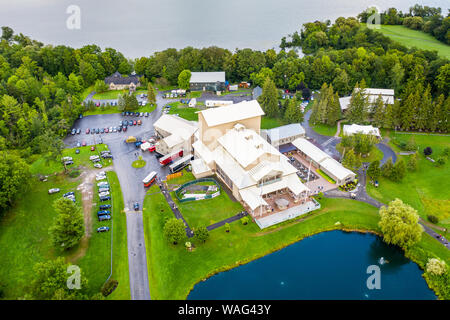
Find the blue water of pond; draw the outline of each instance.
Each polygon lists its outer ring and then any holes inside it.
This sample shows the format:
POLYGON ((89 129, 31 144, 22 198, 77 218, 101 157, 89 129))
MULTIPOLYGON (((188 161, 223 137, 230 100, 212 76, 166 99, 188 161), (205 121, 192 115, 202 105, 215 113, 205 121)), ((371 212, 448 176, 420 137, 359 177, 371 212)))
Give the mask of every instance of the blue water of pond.
POLYGON ((386 245, 377 235, 352 232, 332 231, 315 235, 252 262, 213 276, 205 281, 196 284, 188 298, 192 300, 199 299, 284 299, 288 300, 301 299, 355 299, 359 300, 374 299, 436 299, 434 292, 430 290, 422 276, 422 271, 416 264, 404 257, 403 252, 398 248, 386 245), (377 272, 372 270, 379 268, 379 289, 373 287, 377 284, 375 278, 377 272), (367 282, 372 285, 369 290, 367 282))

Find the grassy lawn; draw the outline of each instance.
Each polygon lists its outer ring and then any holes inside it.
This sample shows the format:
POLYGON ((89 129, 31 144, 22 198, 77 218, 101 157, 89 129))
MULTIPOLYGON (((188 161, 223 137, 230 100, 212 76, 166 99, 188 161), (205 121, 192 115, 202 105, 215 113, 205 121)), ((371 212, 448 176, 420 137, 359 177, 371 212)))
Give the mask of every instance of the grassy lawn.
POLYGON ((348 200, 323 199, 322 203, 323 209, 302 222, 285 224, 278 228, 261 231, 254 222, 244 227, 240 222, 231 223, 231 233, 226 233, 223 227, 210 232, 210 237, 205 244, 199 244, 193 241, 196 248, 193 252, 187 252, 183 245, 173 246, 166 241, 163 234, 163 228, 164 218, 173 216, 171 211, 161 194, 147 195, 144 205, 144 225, 148 262, 150 291, 153 299, 185 299, 193 285, 213 274, 231 268, 258 258, 300 240, 305 237, 321 231, 337 229, 336 222, 341 222, 341 226, 353 229, 366 229, 377 230, 378 215, 376 209, 366 204, 348 200))
MULTIPOLYGON (((98 144, 95 151, 91 151, 90 148, 92 146, 86 146, 77 148, 63 149, 63 157, 69 156, 73 158, 74 164, 67 167, 69 168, 75 168, 79 166, 83 166, 89 168, 94 168, 94 163, 88 159, 92 155, 100 155, 100 152, 104 150, 108 150, 107 145, 103 144, 98 144), (76 149, 80 150, 79 154, 75 153, 76 149)), ((62 162, 57 160, 46 163, 45 159, 41 157, 32 163, 30 170, 32 174, 41 174, 46 175, 58 172, 62 172, 64 169, 62 162)), ((102 159, 101 164, 106 167, 112 164, 112 159, 102 159)), ((80 143, 83 139, 80 135, 80 143)))
POLYGON ((91 86, 83 90, 82 94, 81 95, 82 101, 84 101, 91 92, 94 91, 94 85, 91 85, 91 86))
POLYGON ((125 94, 129 92, 128 90, 110 90, 100 93, 96 93, 93 97, 93 99, 100 100, 117 99, 119 94, 125 94))
POLYGON ((145 166, 146 165, 146 161, 144 160, 136 160, 132 162, 132 167, 137 168, 141 168, 145 166))
POLYGON ((75 189, 80 181, 63 178, 64 176, 59 175, 49 178, 48 182, 42 182, 37 179, 33 180, 31 189, 18 200, 16 205, 0 220, 0 282, 5 286, 4 294, 6 299, 17 299, 25 294, 28 286, 33 277, 33 267, 36 263, 55 258, 60 255, 53 247, 47 230, 53 223, 56 213, 53 207, 53 202, 69 191, 75 191, 78 206, 81 202, 81 193, 75 189), (52 195, 48 195, 48 189, 54 187, 61 188, 60 192, 52 195))
MULTIPOLYGON (((105 107, 99 106, 101 107, 95 107, 95 109, 86 111, 82 114, 85 116, 92 115, 105 114, 110 114, 119 113, 123 112, 119 110, 118 111, 117 106, 103 106, 105 107)), ((147 105, 139 107, 138 109, 132 111, 137 112, 149 112, 149 113, 153 112, 156 108, 156 105, 148 104, 147 105)))
POLYGON ((225 191, 221 190, 221 194, 215 198, 196 201, 191 201, 180 203, 176 198, 175 194, 172 192, 172 197, 176 203, 182 214, 191 228, 194 228, 202 226, 207 226, 230 217, 243 210, 242 205, 238 202, 233 202, 228 196, 225 191))
MULTIPOLYGON (((371 196, 385 203, 386 203, 398 197, 415 208, 425 220, 428 214, 436 215, 440 220, 439 226, 450 228, 450 201, 448 195, 448 190, 450 190, 450 167, 448 163, 441 167, 437 167, 432 163, 426 159, 422 152, 425 147, 430 146, 433 150, 432 158, 440 155, 445 146, 450 146, 450 136, 441 136, 421 135, 415 134, 414 138, 420 150, 418 157, 418 170, 415 172, 408 172, 403 180, 399 183, 393 182, 387 179, 380 178, 378 188, 368 184, 367 190, 371 196)), ((411 135, 407 134, 396 134, 393 132, 387 134, 391 139, 394 138, 398 141, 406 142, 410 139, 411 135)), ((391 147, 398 152, 398 147, 391 143, 391 147)), ((409 156, 398 156, 406 161, 409 156)))
POLYGON ((336 125, 332 126, 330 126, 323 124, 319 124, 313 125, 310 121, 310 126, 311 126, 313 130, 322 135, 329 136, 333 136, 335 135, 337 131, 337 127, 336 125))
MULTIPOLYGON (((378 223, 379 219, 377 209, 367 204, 350 200, 336 199, 321 199, 322 209, 307 216, 304 221, 298 220, 289 222, 261 231, 254 222, 244 227, 240 222, 231 223, 231 233, 226 233, 223 227, 210 231, 210 237, 205 244, 199 244, 192 240, 195 247, 194 252, 188 252, 182 244, 175 246, 168 243, 163 234, 163 227, 165 219, 173 215, 162 194, 158 193, 146 197, 144 204, 144 226, 148 261, 150 291, 153 299, 185 299, 194 285, 212 275, 254 260, 263 256, 316 233, 337 229, 356 230, 372 230, 379 233, 378 223)), ((436 256, 449 263, 450 259, 449 251, 425 233, 420 241, 406 254, 423 267, 429 257, 436 256)))
POLYGON ((413 30, 403 26, 391 25, 381 25, 381 28, 376 30, 407 47, 416 47, 420 49, 430 50, 434 50, 438 51, 438 54, 450 60, 450 46, 447 45, 439 41, 430 35, 424 32, 413 30))
POLYGON ((169 114, 176 114, 182 118, 183 118, 190 121, 198 121, 198 116, 196 112, 201 110, 201 109, 193 107, 183 106, 185 107, 179 106, 182 105, 178 102, 179 103, 171 103, 169 104, 173 106, 170 109, 169 114))
POLYGON ((281 126, 285 125, 285 123, 282 119, 278 118, 272 118, 264 116, 261 119, 261 129, 270 129, 281 126))
POLYGON ((191 171, 190 173, 184 169, 184 170, 180 171, 182 172, 182 176, 167 181, 167 183, 169 186, 170 188, 170 185, 180 185, 190 181, 195 180, 195 178, 191 171))

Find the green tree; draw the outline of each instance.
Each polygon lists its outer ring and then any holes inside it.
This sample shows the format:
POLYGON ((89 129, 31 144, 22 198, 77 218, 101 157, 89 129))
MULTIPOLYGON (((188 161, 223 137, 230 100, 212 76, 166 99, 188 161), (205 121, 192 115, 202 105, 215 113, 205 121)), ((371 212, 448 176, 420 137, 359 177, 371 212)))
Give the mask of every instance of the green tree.
POLYGON ((382 165, 381 170, 381 172, 383 176, 383 177, 390 178, 392 177, 394 165, 393 166, 392 158, 390 158, 382 165))
POLYGON ((393 167, 393 169, 391 175, 391 179, 398 182, 402 180, 404 177, 406 173, 406 165, 403 159, 398 159, 393 167))
POLYGON ((297 102, 296 98, 292 98, 294 99, 290 99, 287 107, 284 114, 284 120, 288 123, 299 123, 303 122, 303 114, 297 102))
POLYGON ((29 166, 21 157, 12 152, 2 151, 0 154, 0 213, 12 205, 17 197, 19 195, 24 192, 29 184, 30 175, 29 166))
POLYGON ((258 99, 261 104, 263 109, 268 117, 273 117, 271 118, 277 117, 278 113, 278 94, 277 89, 274 82, 270 78, 266 78, 262 89, 262 94, 258 99))
POLYGON ((354 168, 358 168, 360 165, 360 161, 358 157, 355 154, 353 149, 350 149, 345 152, 344 157, 342 163, 345 167, 353 169, 354 168))
POLYGON ((202 242, 206 242, 206 241, 209 237, 209 232, 205 226, 200 226, 202 227, 198 227, 195 231, 194 229, 194 233, 197 239, 202 242))
POLYGON ((379 160, 374 160, 376 161, 371 162, 367 171, 367 174, 371 180, 377 180, 380 176, 381 175, 380 162, 379 160))
POLYGON ((380 214, 380 218, 379 225, 383 234, 383 238, 386 243, 396 245, 402 248, 408 248, 420 241, 423 228, 418 224, 419 216, 414 208, 404 203, 399 199, 395 199, 386 206, 381 207, 379 212, 380 214))
POLYGON ((156 104, 156 94, 154 89, 151 83, 149 82, 147 86, 148 92, 147 101, 152 104, 156 104))
POLYGON ((358 84, 357 84, 355 89, 352 94, 350 101, 350 104, 347 111, 347 118, 349 122, 358 124, 363 123, 368 120, 369 110, 369 104, 368 97, 365 93, 365 89, 362 85, 359 89, 358 84))
POLYGON ((417 155, 415 152, 414 154, 410 155, 408 159, 407 166, 408 170, 412 171, 416 171, 418 166, 417 155))
POLYGON ((174 218, 168 219, 164 226, 164 233, 167 238, 171 243, 176 244, 185 238, 186 236, 185 226, 182 220, 174 218))
POLYGON ((60 257, 54 260, 48 260, 44 262, 38 263, 33 267, 34 273, 30 292, 32 297, 37 300, 82 300, 87 299, 85 294, 87 290, 88 281, 80 269, 80 289, 69 289, 67 284, 71 275, 68 271, 69 264, 65 263, 64 258, 60 257))
POLYGON ((83 236, 85 231, 83 216, 76 204, 71 199, 61 198, 54 201, 54 208, 58 215, 55 220, 53 225, 48 229, 54 245, 59 248, 65 249, 69 249, 77 245, 83 236))
POLYGON ((190 70, 184 70, 179 74, 178 79, 178 84, 179 88, 187 90, 190 86, 191 72, 190 70))
POLYGON ((107 91, 109 88, 107 84, 102 80, 96 80, 95 82, 94 89, 97 93, 101 93, 107 91))

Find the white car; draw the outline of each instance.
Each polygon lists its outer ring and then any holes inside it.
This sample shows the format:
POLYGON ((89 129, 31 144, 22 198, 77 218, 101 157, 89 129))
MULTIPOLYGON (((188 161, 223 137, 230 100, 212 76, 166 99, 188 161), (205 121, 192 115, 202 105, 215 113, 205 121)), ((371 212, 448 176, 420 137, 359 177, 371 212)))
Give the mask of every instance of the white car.
POLYGON ((95 162, 94 167, 100 169, 102 168, 102 164, 98 163, 96 163, 95 162))
POLYGON ((107 179, 106 178, 106 176, 96 176, 96 181, 99 181, 107 179))
POLYGON ((61 191, 60 190, 59 188, 51 188, 53 189, 49 189, 48 192, 49 194, 53 194, 61 191))
POLYGON ((109 186, 108 182, 104 181, 105 182, 101 182, 97 184, 98 187, 103 186, 109 186))
POLYGON ((99 193, 99 197, 109 196, 110 195, 109 191, 104 191, 106 192, 101 192, 99 193))

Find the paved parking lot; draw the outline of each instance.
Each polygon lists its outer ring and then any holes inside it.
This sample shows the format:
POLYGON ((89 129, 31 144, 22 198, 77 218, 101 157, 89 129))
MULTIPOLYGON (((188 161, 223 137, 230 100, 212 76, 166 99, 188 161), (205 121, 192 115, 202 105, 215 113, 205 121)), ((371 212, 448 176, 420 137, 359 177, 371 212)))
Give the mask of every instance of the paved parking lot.
POLYGON ((147 117, 125 117, 120 114, 108 114, 87 116, 77 120, 73 128, 81 128, 81 134, 73 136, 69 134, 64 141, 68 147, 75 147, 77 142, 86 141, 89 146, 98 143, 107 144, 114 158, 113 164, 121 185, 127 219, 128 250, 131 298, 135 300, 150 300, 147 267, 142 211, 134 211, 133 206, 134 202, 138 202, 141 210, 146 191, 141 181, 152 171, 157 171, 159 179, 165 177, 169 171, 169 167, 161 167, 154 153, 143 152, 133 144, 125 144, 126 137, 131 135, 136 137, 147 138, 154 134, 153 124, 161 115, 161 109, 167 100, 163 99, 158 94, 157 99, 158 108, 147 117), (143 125, 130 127, 126 132, 121 132, 98 134, 85 134, 86 128, 101 128, 119 126, 119 120, 143 120, 143 125), (136 169, 131 166, 133 161, 138 159, 141 154, 146 162, 146 167, 136 169))

